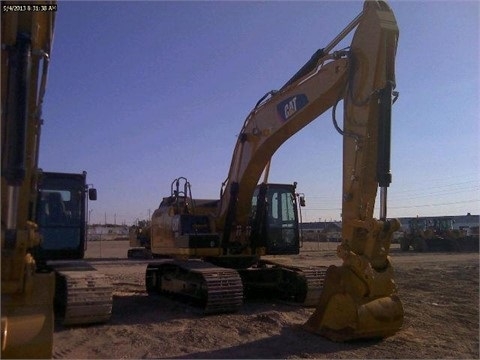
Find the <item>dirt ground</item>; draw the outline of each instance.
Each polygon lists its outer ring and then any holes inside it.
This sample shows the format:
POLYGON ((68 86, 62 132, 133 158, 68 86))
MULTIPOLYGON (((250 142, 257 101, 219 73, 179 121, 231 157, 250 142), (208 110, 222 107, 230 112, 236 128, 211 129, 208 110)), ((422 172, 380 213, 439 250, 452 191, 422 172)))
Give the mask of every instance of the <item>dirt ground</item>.
MULTIPOLYGON (((315 310, 286 304, 257 301, 247 301, 239 312, 232 314, 203 316, 187 305, 157 296, 148 296, 144 289, 145 261, 125 260, 128 241, 90 242, 87 256, 92 265, 110 277, 114 285, 113 314, 110 323, 67 328, 57 322, 54 337, 54 358, 237 358, 394 358, 398 359, 429 358, 479 359, 479 253, 402 253, 394 246, 391 253, 399 292, 404 307, 405 317, 402 329, 394 336, 378 341, 357 341, 346 343, 335 343, 305 331, 300 327, 315 310)), ((340 263, 335 254, 336 245, 331 243, 311 243, 304 247, 300 255, 295 257, 295 263, 327 265, 340 263)))

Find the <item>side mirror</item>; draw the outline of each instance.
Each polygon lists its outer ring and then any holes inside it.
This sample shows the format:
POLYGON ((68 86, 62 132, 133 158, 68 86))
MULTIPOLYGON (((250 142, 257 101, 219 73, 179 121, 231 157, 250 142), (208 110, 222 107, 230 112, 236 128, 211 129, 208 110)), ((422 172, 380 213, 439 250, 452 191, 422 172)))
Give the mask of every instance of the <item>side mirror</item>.
POLYGON ((92 188, 88 189, 88 194, 89 200, 93 201, 97 200, 97 190, 95 188, 92 188))
POLYGON ((305 207, 306 205, 305 198, 304 196, 300 196, 299 198, 300 204, 301 207, 305 207))

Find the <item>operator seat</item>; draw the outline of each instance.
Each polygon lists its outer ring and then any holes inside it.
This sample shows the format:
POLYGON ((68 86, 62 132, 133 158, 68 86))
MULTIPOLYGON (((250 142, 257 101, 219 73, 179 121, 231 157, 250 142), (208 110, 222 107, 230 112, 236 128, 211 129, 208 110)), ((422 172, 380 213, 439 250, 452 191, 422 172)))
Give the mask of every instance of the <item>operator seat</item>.
POLYGON ((48 223, 66 223, 67 217, 65 210, 65 206, 62 200, 61 194, 57 192, 48 193, 47 202, 48 223))

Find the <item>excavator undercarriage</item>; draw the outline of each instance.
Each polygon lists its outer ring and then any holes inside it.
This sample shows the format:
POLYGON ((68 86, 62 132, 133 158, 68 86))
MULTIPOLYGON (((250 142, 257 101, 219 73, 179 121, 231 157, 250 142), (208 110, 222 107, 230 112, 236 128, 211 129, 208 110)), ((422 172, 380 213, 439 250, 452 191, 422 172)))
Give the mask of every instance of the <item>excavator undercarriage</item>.
POLYGON ((243 305, 243 288, 241 279, 236 270, 219 267, 209 263, 199 260, 195 260, 183 261, 171 259, 164 259, 149 264, 146 271, 145 280, 147 292, 150 294, 156 293, 170 295, 188 302, 201 309, 202 312, 206 314, 232 312, 236 311, 243 305))
POLYGON ((111 317, 113 297, 112 299, 113 287, 111 282, 106 275, 99 272, 85 261, 59 261, 49 265, 55 270, 56 279, 55 306, 57 314, 64 325, 75 325, 101 323, 109 321, 111 317))
POLYGON ((279 300, 307 307, 314 307, 318 302, 319 296, 323 288, 324 280, 327 268, 326 266, 293 266, 290 261, 284 259, 265 259, 261 258, 255 266, 245 269, 239 271, 244 283, 245 298, 257 298, 262 297, 279 300))
POLYGON ((272 261, 261 260, 253 266, 242 269, 236 269, 221 267, 199 259, 182 260, 164 259, 149 263, 146 272, 145 280, 147 292, 151 294, 161 294, 174 297, 192 305, 204 314, 210 314, 234 312, 239 310, 245 299, 273 299, 310 307, 316 306, 323 287, 326 267, 304 267, 290 266, 272 261))

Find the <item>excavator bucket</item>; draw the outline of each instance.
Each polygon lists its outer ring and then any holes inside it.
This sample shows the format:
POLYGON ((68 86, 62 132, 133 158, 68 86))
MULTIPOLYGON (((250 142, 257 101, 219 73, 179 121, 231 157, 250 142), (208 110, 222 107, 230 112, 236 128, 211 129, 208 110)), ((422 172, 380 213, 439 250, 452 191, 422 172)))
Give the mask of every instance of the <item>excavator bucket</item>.
POLYGON ((1 339, 2 343, 1 358, 7 359, 14 358, 19 358, 23 359, 30 358, 36 359, 51 358, 52 354, 54 323, 53 304, 55 279, 53 274, 49 273, 43 274, 34 274, 31 284, 31 293, 26 296, 22 293, 9 295, 2 294, 2 302, 1 339))
POLYGON ((316 310, 304 325, 305 329, 325 337, 333 341, 340 342, 365 338, 383 338, 395 334, 401 327, 403 323, 403 306, 395 293, 390 291, 391 287, 388 283, 388 275, 380 273, 374 274, 381 290, 383 287, 385 291, 379 291, 369 292, 369 287, 349 266, 343 265, 339 267, 331 265, 327 271, 324 286, 316 310), (386 281, 381 280, 384 276, 386 281))

